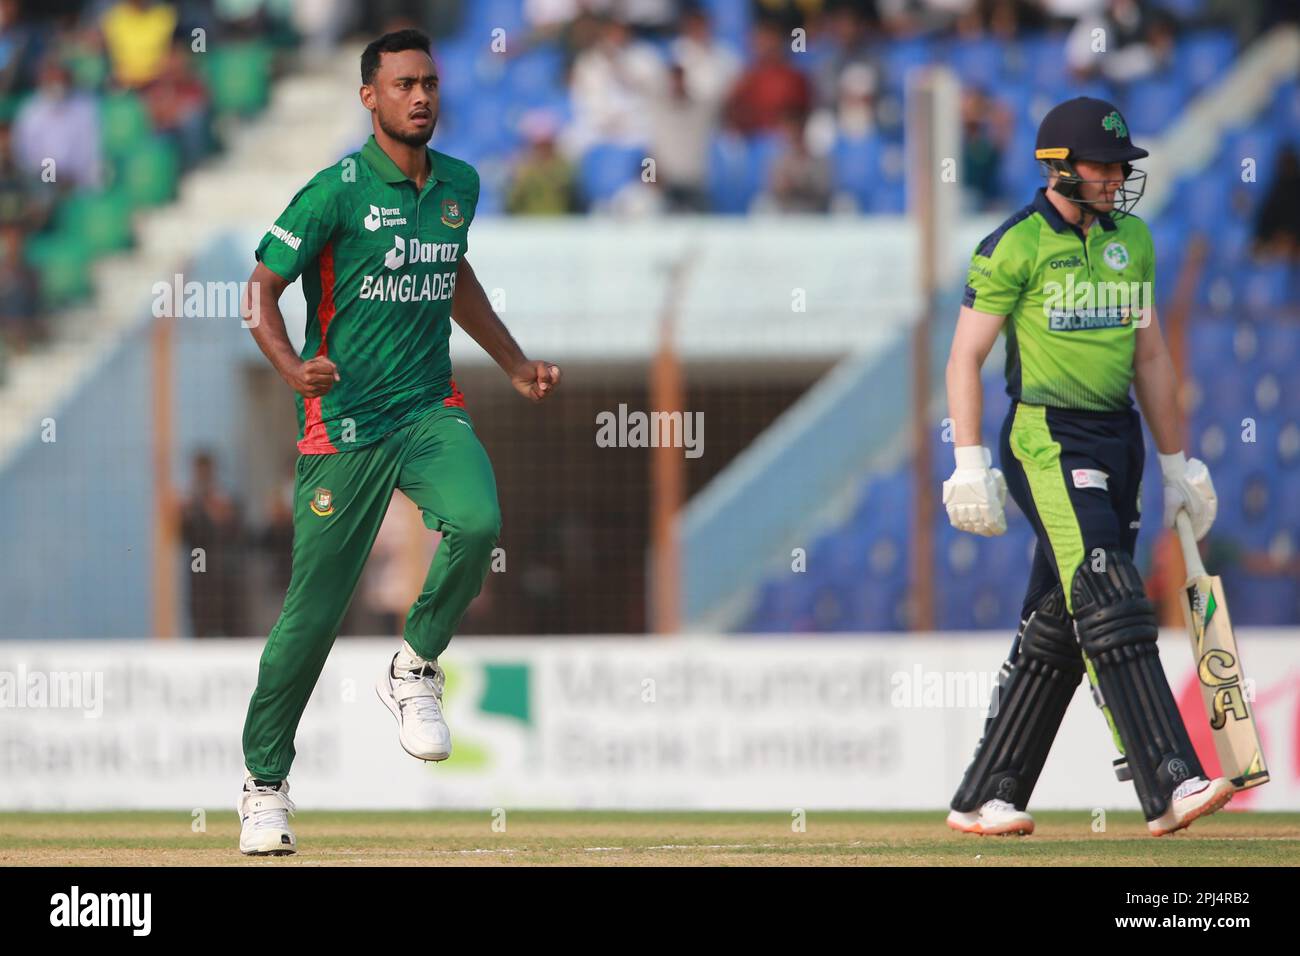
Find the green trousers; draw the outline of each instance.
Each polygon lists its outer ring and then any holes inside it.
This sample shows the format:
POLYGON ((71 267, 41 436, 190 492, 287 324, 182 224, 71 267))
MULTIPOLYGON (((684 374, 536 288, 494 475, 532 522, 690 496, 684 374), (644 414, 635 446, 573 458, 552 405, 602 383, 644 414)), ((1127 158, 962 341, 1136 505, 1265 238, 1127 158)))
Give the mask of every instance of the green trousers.
POLYGON ((247 769, 257 780, 278 781, 287 777, 295 754, 294 739, 303 712, 324 665, 395 490, 400 489, 421 509, 426 526, 443 534, 421 592, 405 619, 404 638, 421 657, 435 660, 447 646, 469 604, 482 587, 500 531, 500 514, 492 465, 463 408, 440 406, 370 446, 336 454, 300 456, 297 463, 291 580, 282 611, 261 654, 257 687, 251 699, 243 732, 243 749, 247 769))

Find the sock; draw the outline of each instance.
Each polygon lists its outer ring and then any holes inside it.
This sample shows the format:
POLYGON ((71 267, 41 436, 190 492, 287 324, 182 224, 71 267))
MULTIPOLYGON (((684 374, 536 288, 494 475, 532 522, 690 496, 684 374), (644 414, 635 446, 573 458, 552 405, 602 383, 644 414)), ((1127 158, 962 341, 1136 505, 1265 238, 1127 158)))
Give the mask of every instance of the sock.
POLYGON ((392 662, 391 669, 394 678, 399 677, 402 673, 420 669, 428 663, 437 663, 428 661, 418 655, 408 642, 403 641, 401 648, 392 662))

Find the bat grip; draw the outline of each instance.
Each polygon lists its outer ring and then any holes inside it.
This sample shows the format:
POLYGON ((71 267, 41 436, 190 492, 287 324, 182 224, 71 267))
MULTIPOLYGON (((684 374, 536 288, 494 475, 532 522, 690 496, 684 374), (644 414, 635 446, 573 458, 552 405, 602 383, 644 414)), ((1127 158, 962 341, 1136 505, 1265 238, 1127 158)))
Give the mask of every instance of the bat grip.
POLYGON ((1200 556, 1190 518, 1185 509, 1180 508, 1175 517, 1175 524, 1186 568, 1187 578, 1190 580, 1206 576, 1206 571, 1200 556))

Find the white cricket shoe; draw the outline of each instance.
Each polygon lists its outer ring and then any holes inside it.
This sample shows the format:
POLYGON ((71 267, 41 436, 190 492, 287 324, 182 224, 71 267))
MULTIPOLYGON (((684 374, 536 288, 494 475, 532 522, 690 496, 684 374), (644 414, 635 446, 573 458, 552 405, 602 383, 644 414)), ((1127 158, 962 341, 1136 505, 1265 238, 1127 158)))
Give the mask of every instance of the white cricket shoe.
POLYGON ((419 658, 406 642, 375 686, 378 697, 388 708, 398 722, 400 743, 405 751, 416 758, 427 761, 441 761, 447 759, 452 751, 450 732, 443 716, 441 703, 446 677, 436 661, 419 658))
POLYGON ((1018 810, 1009 802, 997 799, 986 801, 977 811, 962 812, 954 810, 947 816, 947 826, 960 832, 982 835, 1028 835, 1034 833, 1034 821, 1027 812, 1018 810))
POLYGON ((246 780, 238 804, 238 811, 241 822, 240 851, 246 855, 289 855, 296 852, 296 839, 289 825, 288 816, 296 810, 288 795, 289 786, 286 779, 276 787, 256 785, 250 775, 246 780))
POLYGON ((1235 788, 1229 779, 1221 777, 1210 781, 1198 776, 1184 781, 1174 788, 1167 811, 1155 820, 1148 821, 1149 832, 1156 837, 1173 833, 1190 825, 1194 820, 1215 812, 1225 806, 1235 794, 1235 788))

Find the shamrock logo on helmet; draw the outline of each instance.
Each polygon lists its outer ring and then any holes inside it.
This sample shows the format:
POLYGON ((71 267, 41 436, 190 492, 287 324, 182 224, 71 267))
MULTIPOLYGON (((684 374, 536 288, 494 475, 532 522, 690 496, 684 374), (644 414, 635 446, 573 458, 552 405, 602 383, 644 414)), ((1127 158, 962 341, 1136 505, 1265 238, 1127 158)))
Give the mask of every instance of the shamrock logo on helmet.
POLYGON ((1113 110, 1103 118, 1102 123, 1103 128, 1113 132, 1117 138, 1126 138, 1128 134, 1127 126, 1118 111, 1113 110))

